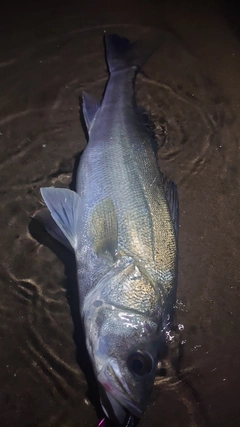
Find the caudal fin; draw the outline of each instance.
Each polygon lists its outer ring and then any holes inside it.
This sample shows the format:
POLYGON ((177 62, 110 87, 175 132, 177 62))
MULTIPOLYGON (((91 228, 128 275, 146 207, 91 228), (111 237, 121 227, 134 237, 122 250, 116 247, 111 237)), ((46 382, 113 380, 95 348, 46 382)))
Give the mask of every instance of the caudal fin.
POLYGON ((132 43, 126 38, 120 36, 116 34, 111 34, 105 33, 106 57, 110 73, 116 71, 123 70, 129 68, 136 68, 136 73, 150 56, 156 48, 156 45, 154 48, 152 43, 141 41, 136 41, 132 43))

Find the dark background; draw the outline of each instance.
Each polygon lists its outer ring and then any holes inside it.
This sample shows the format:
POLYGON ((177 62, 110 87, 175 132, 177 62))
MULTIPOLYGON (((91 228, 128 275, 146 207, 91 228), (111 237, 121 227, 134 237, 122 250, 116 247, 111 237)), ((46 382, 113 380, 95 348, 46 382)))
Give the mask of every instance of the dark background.
POLYGON ((234 1, 108 1, 29 1, 7 2, 1 7, 0 44, 0 231, 0 427, 96 426, 99 414, 90 401, 95 404, 92 379, 88 378, 90 392, 83 372, 89 372, 77 314, 77 297, 74 289, 71 259, 40 231, 34 228, 36 240, 29 231, 30 216, 41 207, 39 188, 46 185, 69 186, 76 158, 86 144, 79 117, 79 100, 83 89, 100 98, 107 78, 102 38, 104 29, 135 39, 143 37, 146 32, 160 30, 165 34, 164 43, 149 60, 137 82, 138 101, 149 113, 155 124, 159 141, 164 143, 159 152, 159 164, 166 175, 177 182, 180 202, 179 274, 177 322, 185 327, 181 337, 177 337, 165 362, 167 377, 157 377, 151 400, 140 426, 199 427, 238 426, 240 417, 239 395, 240 317, 239 260, 240 256, 239 233, 239 190, 240 70, 239 15, 234 1), (185 342, 178 373, 172 363, 171 352, 175 352, 178 339, 185 342))

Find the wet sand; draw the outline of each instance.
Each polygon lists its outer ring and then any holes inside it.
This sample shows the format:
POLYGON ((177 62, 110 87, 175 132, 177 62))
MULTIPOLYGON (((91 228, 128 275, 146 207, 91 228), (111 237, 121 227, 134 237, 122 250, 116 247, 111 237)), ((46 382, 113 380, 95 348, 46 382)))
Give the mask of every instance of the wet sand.
POLYGON ((1 243, 0 248, 0 380, 0 427, 59 427, 96 426, 100 414, 94 393, 95 384, 90 374, 79 323, 73 261, 70 255, 56 244, 29 219, 41 207, 40 186, 67 186, 71 183, 74 166, 87 141, 79 117, 79 99, 83 90, 100 98, 108 76, 104 56, 102 37, 104 29, 135 39, 143 37, 148 31, 164 31, 164 42, 145 65, 143 74, 138 77, 136 90, 139 104, 146 108, 155 124, 158 140, 163 144, 159 151, 159 163, 162 171, 178 184, 180 204, 179 269, 178 299, 176 311, 177 324, 184 324, 184 330, 170 347, 170 354, 165 362, 167 375, 158 377, 148 408, 139 426, 198 427, 238 426, 240 417, 238 397, 240 391, 238 370, 240 351, 239 311, 240 297, 239 272, 239 205, 240 55, 238 16, 233 2, 203 2, 198 7, 187 1, 131 2, 99 2, 88 1, 84 6, 72 1, 66 4, 35 2, 23 2, 21 6, 9 3, 5 9, 0 41, 0 83, 1 87, 0 142, 1 243), (177 342, 186 342, 181 347, 181 358, 174 364, 177 342))

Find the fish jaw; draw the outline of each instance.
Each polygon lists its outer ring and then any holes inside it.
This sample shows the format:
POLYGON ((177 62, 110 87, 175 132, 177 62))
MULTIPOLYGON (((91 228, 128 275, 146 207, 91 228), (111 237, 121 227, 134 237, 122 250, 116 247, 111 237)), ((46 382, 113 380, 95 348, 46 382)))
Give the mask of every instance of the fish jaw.
POLYGON ((130 405, 129 404, 129 408, 127 407, 128 403, 128 401, 124 402, 122 399, 121 402, 114 397, 110 392, 105 392, 105 401, 103 401, 103 397, 101 396, 100 400, 101 402, 102 408, 105 414, 109 419, 117 421, 117 423, 121 425, 125 425, 126 421, 129 417, 129 413, 130 413, 138 418, 142 417, 142 412, 140 412, 134 408, 130 405))
POLYGON ((118 424, 123 425, 126 421, 127 417, 131 414, 138 418, 141 418, 144 408, 141 408, 141 406, 135 402, 126 382, 122 376, 117 361, 112 361, 104 367, 98 375, 98 378, 100 395, 100 399, 103 410, 108 418, 114 421, 118 421, 118 424), (118 387, 112 382, 109 374, 116 379, 118 387))

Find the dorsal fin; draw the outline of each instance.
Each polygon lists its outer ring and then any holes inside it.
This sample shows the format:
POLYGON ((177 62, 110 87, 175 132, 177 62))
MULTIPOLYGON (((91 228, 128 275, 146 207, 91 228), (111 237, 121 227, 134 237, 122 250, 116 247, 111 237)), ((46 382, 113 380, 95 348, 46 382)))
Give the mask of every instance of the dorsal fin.
POLYGON ((163 176, 162 179, 164 191, 165 193, 169 208, 173 223, 174 224, 175 232, 176 237, 178 237, 179 219, 179 205, 177 188, 176 184, 172 181, 168 181, 166 177, 163 176))

